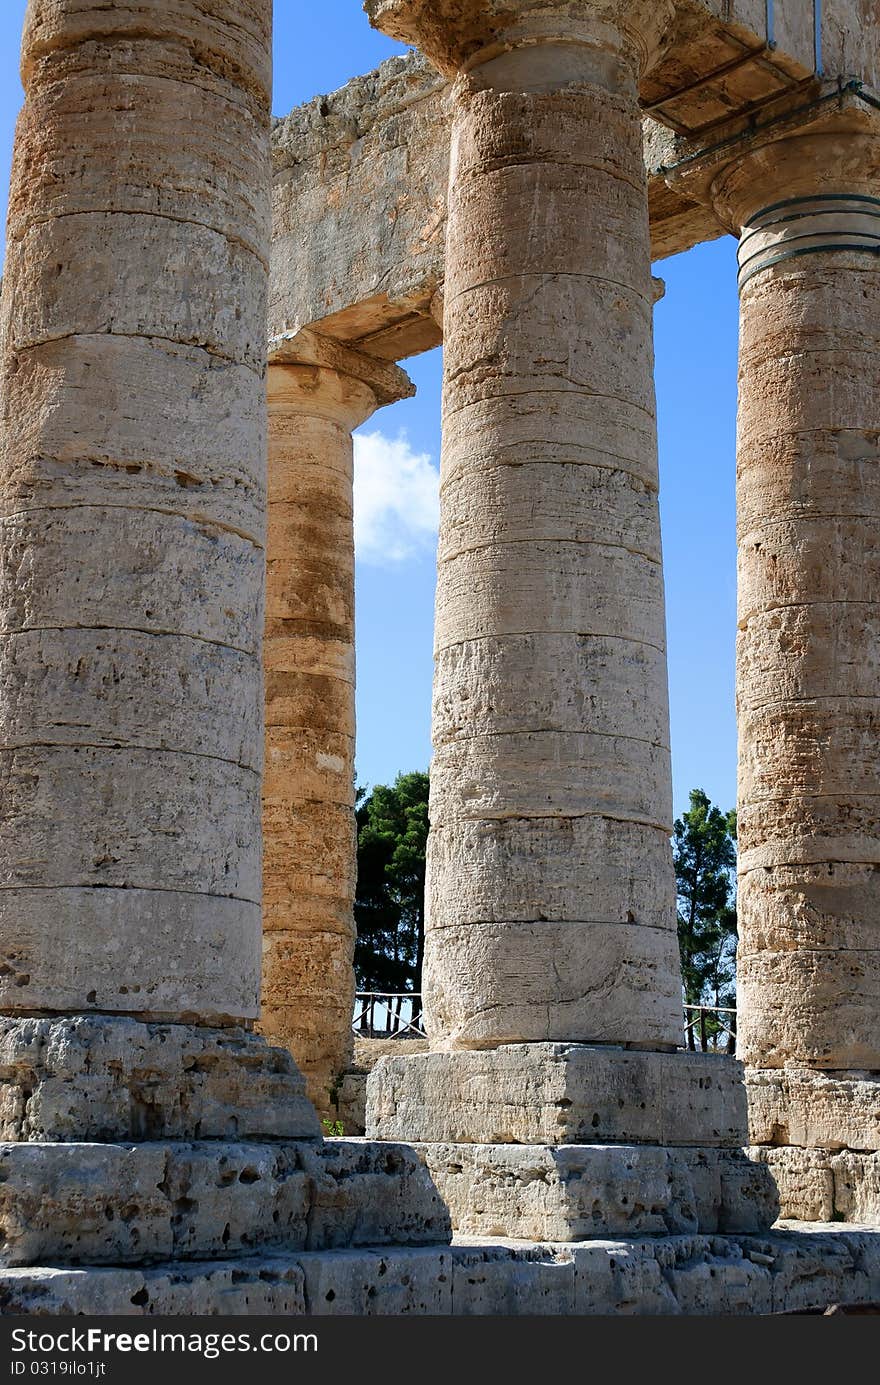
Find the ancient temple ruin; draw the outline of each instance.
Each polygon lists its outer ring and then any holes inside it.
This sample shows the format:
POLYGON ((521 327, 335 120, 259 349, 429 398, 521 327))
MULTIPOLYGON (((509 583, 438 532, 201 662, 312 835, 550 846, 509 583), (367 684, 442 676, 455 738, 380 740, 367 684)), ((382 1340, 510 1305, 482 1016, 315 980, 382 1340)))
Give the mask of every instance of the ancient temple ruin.
POLYGON ((0 805, 2 1224, 0 1303, 6 1312, 456 1313, 777 1312, 880 1299, 880 723, 878 719, 880 203, 880 20, 872 0, 367 0, 371 22, 415 51, 270 125, 271 0, 30 0, 22 50, 26 102, 17 131, 3 297, 1 710, 6 786, 0 805), (671 849, 671 783, 652 343, 653 261, 722 234, 738 235, 741 318, 737 484, 741 1054, 736 1058, 684 1053, 671 849), (445 356, 425 986, 431 1052, 383 1059, 369 1079, 365 1138, 322 1139, 318 1117, 350 1064, 355 863, 352 432, 377 410, 414 390, 400 362, 443 341, 445 356))

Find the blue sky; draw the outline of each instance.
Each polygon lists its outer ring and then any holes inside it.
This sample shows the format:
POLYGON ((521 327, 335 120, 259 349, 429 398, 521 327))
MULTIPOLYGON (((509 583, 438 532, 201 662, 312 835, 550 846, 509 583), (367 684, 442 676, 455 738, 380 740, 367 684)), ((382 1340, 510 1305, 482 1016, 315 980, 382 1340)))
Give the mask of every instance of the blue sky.
MULTIPOLYGON (((663 532, 666 569, 675 813, 686 807, 689 788, 700 786, 725 809, 735 802, 736 741, 733 703, 735 612, 734 490, 737 314, 733 240, 729 237, 662 263, 656 270, 668 287, 655 315, 663 532)), ((439 440, 441 358, 438 350, 405 365, 418 387, 417 396, 375 416, 362 431, 357 454, 358 778, 372 784, 428 764, 437 468, 439 440)), ((276 0, 274 108, 277 114, 337 87, 403 48, 371 30, 357 0, 276 0)), ((15 118, 21 99, 16 57, 26 0, 4 0, 0 8, 0 176, 3 220, 15 118)))

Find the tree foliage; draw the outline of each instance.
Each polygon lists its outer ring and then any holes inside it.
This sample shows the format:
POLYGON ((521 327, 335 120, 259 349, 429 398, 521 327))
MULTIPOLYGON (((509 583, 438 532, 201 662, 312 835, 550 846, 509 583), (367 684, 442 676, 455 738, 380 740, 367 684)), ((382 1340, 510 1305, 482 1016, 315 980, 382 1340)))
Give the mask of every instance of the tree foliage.
POLYGON ((355 962, 357 989, 393 992, 420 991, 424 939, 425 860, 428 831, 428 772, 399 773, 393 785, 377 785, 369 792, 359 791, 356 815, 358 839, 358 873, 355 909, 357 932, 355 962))
POLYGON ((685 999, 687 1004, 697 1005, 733 1006, 735 998, 736 904, 735 888, 736 842, 736 811, 724 813, 712 804, 704 791, 695 788, 690 794, 690 807, 674 824, 673 853, 677 887, 677 917, 685 999))

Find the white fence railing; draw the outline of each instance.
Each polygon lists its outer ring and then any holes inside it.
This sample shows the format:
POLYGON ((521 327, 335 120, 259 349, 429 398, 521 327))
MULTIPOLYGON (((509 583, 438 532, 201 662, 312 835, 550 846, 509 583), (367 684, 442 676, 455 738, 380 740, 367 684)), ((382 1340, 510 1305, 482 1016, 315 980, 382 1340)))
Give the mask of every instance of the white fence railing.
MULTIPOLYGON (((366 991, 357 993, 352 1023, 353 1032, 361 1038, 417 1038, 426 1037, 423 1019, 422 998, 419 993, 389 993, 366 991)), ((684 1043, 691 1051, 731 1053, 735 1050, 736 1028, 736 1008, 704 1005, 684 1005, 684 1043)))

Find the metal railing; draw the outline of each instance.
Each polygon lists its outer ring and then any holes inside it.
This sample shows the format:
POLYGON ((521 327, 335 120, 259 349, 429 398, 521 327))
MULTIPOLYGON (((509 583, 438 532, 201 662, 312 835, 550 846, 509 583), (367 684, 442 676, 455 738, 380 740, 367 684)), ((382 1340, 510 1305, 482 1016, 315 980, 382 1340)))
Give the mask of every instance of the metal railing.
POLYGON ((353 1032, 359 1037, 381 1039, 398 1038, 423 1038, 427 1036, 423 1026, 421 993, 387 993, 371 992, 357 992, 352 1023, 353 1032))
MULTIPOLYGON (((357 993, 352 1023, 353 1032, 362 1039, 427 1038, 423 1017, 422 996, 418 993, 390 993, 366 991, 357 993)), ((684 1042, 688 1050, 731 1054, 735 1051, 736 1031, 736 1008, 706 1005, 684 1005, 684 1042)))
POLYGON ((736 1009, 732 1007, 697 1005, 684 1005, 685 1025, 685 1044, 690 1051, 712 1052, 734 1054, 736 1044, 736 1009))

